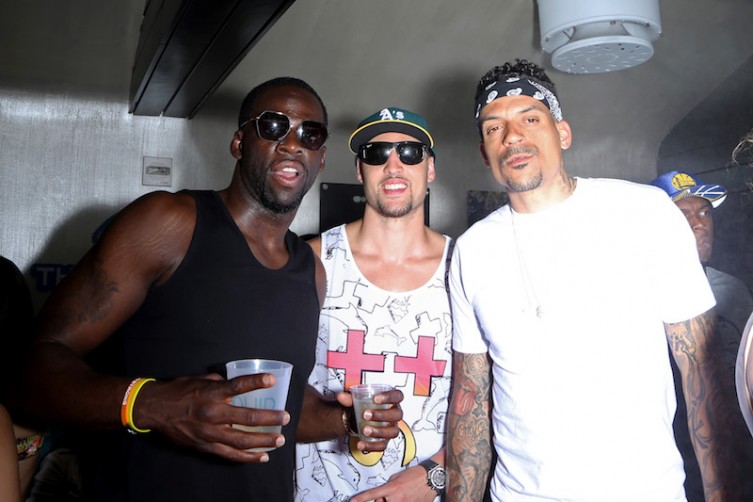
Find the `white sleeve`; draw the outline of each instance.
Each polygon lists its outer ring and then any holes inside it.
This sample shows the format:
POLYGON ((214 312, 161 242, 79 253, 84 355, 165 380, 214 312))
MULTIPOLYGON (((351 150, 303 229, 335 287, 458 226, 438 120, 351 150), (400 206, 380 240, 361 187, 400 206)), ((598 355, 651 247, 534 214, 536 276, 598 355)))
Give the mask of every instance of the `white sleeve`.
POLYGON ((464 263, 461 249, 463 242, 458 242, 454 250, 450 270, 449 280, 452 318, 453 322, 453 339, 452 346, 455 351, 466 353, 487 353, 488 346, 483 336, 474 311, 473 304, 474 283, 473 262, 464 263), (464 266, 469 268, 464 271, 464 266))
POLYGON ((665 196, 657 205, 652 218, 654 222, 652 229, 655 245, 653 251, 655 258, 653 265, 653 272, 658 296, 659 314, 665 323, 671 323, 685 321, 703 313, 713 307, 716 303, 707 278, 699 259, 695 238, 686 218, 675 204, 665 196))

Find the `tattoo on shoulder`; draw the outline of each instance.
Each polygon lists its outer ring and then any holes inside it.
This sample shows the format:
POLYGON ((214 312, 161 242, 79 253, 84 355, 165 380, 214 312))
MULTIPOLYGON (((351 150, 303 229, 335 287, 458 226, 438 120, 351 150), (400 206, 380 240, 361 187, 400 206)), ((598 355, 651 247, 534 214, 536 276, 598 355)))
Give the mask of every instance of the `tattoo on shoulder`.
POLYGON ((74 322, 93 323, 101 320, 111 311, 113 304, 113 298, 120 290, 118 285, 97 262, 92 267, 92 273, 87 276, 84 280, 83 287, 77 288, 76 296, 74 300, 75 311, 70 314, 76 318, 69 320, 74 322))
POLYGON ((667 325, 667 333, 670 345, 674 352, 684 354, 688 357, 695 357, 700 344, 708 344, 708 338, 712 335, 716 320, 715 312, 713 309, 709 311, 690 319, 676 323, 671 323, 667 325))

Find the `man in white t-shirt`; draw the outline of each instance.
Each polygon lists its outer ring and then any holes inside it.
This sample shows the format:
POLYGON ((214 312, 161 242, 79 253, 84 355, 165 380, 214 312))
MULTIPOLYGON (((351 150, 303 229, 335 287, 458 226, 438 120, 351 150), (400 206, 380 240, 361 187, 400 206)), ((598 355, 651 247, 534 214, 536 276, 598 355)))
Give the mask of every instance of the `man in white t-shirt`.
POLYGON ((715 322, 714 299, 696 254, 693 238, 680 212, 659 189, 618 180, 571 178, 565 170, 561 152, 572 145, 571 126, 563 119, 555 88, 541 67, 524 61, 493 68, 480 81, 476 96, 476 119, 481 138, 480 153, 497 181, 508 191, 510 203, 469 228, 457 241, 451 267, 450 282, 453 323, 453 384, 447 447, 448 501, 481 499, 494 448, 498 456, 491 480, 491 497, 496 501, 681 502, 685 501, 682 461, 671 432, 675 403, 667 340, 683 376, 694 443, 701 462, 708 501, 727 497, 726 468, 719 443, 713 398, 717 391, 715 363, 705 351, 715 322))
POLYGON ((327 278, 327 290, 320 318, 315 367, 309 379, 310 387, 306 403, 318 403, 322 412, 307 412, 297 429, 296 501, 337 501, 406 500, 422 502, 438 501, 445 488, 445 430, 451 371, 451 318, 446 282, 446 270, 451 240, 425 225, 427 185, 435 179, 434 141, 425 120, 417 113, 388 106, 361 120, 348 142, 356 158, 357 178, 363 185, 366 202, 362 219, 327 230, 309 243, 323 263, 327 278), (357 439, 347 434, 353 409, 343 405, 349 388, 360 383, 387 383, 402 393, 402 419, 398 425, 399 433, 377 451, 364 452, 357 439))

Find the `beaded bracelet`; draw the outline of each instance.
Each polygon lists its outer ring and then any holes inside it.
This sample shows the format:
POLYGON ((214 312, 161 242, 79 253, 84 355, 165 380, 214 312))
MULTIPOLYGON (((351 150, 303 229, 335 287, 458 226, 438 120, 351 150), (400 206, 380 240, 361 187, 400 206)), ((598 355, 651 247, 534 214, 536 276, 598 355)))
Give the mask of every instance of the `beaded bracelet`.
POLYGON ((153 378, 136 378, 128 386, 124 395, 121 406, 121 422, 123 426, 127 428, 129 433, 146 433, 150 432, 150 429, 140 429, 134 424, 133 417, 133 410, 136 398, 142 387, 147 383, 156 380, 153 378))
POLYGON ((17 454, 18 461, 21 461, 36 455, 41 448, 44 440, 44 434, 40 433, 36 433, 24 438, 16 438, 17 454))

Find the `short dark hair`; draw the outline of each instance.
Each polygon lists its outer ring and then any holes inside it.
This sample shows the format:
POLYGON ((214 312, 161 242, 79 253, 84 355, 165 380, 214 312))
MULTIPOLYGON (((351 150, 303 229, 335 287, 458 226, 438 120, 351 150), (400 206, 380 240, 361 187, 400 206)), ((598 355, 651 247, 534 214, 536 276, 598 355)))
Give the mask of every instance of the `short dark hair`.
POLYGON ((543 68, 535 64, 524 59, 516 59, 514 64, 507 62, 500 66, 496 66, 489 70, 479 81, 474 99, 474 105, 488 85, 504 78, 515 77, 525 77, 543 86, 550 91, 559 99, 554 83, 550 80, 543 68))
POLYGON ((296 87, 304 90, 312 94, 318 101, 322 109, 324 118, 324 124, 328 125, 328 116, 326 107, 317 92, 306 82, 297 78, 291 77, 278 77, 262 83, 258 85, 249 92, 242 102, 238 118, 238 127, 240 128, 241 124, 251 118, 251 112, 259 95, 266 90, 270 88, 288 86, 296 87))

